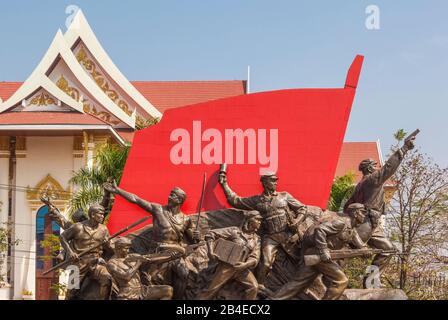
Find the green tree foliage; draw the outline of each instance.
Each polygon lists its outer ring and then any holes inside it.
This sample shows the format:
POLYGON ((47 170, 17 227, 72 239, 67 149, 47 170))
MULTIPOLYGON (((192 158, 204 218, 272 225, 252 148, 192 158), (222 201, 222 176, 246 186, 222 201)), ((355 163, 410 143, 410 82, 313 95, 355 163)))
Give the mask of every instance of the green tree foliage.
POLYGON ((348 260, 344 262, 343 266, 344 272, 349 279, 348 288, 351 289, 363 289, 363 280, 366 270, 370 263, 369 259, 359 258, 348 259, 348 260))
POLYGON ((86 212, 88 208, 91 204, 100 202, 103 196, 103 192, 102 185, 110 178, 114 180, 119 184, 130 148, 130 145, 123 146, 114 144, 104 144, 98 151, 92 168, 82 168, 73 174, 73 175, 70 181, 77 188, 70 201, 70 206, 69 210, 71 214, 79 210, 86 212))
POLYGON ((329 200, 327 206, 329 210, 336 212, 342 211, 343 207, 345 203, 350 197, 353 194, 355 186, 355 175, 353 172, 349 172, 342 177, 336 177, 334 181, 332 186, 329 200))
POLYGON ((43 249, 47 249, 48 254, 42 256, 36 257, 41 260, 45 261, 54 259, 59 253, 61 248, 60 239, 58 235, 50 234, 44 234, 44 240, 40 241, 40 245, 43 249))
POLYGON ((403 141, 407 134, 408 133, 403 130, 405 129, 398 129, 396 133, 394 133, 394 138, 398 141, 396 142, 400 142, 403 141))
MULTIPOLYGON (((44 240, 40 241, 40 246, 44 249, 46 249, 47 254, 36 258, 45 261, 50 261, 54 259, 59 255, 61 251, 61 247, 60 238, 58 235, 50 234, 44 234, 44 240)), ((58 283, 53 283, 49 288, 59 295, 66 293, 67 289, 66 285, 58 283)), ((59 275, 64 269, 60 269, 53 271, 58 273, 59 275)))
POLYGON ((396 265, 397 274, 396 283, 399 288, 406 290, 409 295, 418 292, 425 293, 422 288, 409 281, 414 275, 432 274, 436 271, 446 273, 446 268, 440 262, 442 254, 448 249, 448 236, 446 231, 448 226, 448 203, 446 195, 448 191, 448 169, 440 167, 430 158, 423 154, 419 150, 415 150, 406 155, 406 156, 393 178, 397 188, 389 207, 389 229, 391 234, 402 254, 396 265))

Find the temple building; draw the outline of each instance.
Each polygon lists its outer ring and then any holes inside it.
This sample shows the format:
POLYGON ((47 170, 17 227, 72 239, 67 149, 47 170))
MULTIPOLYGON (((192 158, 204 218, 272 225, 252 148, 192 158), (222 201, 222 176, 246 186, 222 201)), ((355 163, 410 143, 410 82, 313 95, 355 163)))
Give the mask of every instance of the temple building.
POLYGON ((135 130, 146 122, 161 118, 163 112, 167 109, 246 93, 246 81, 196 81, 154 82, 140 81, 131 83, 114 64, 100 44, 80 10, 64 35, 59 29, 41 61, 25 82, 0 82, 0 203, 0 221, 4 227, 7 222, 12 228, 10 243, 15 243, 0 259, 3 284, 0 290, 0 299, 21 299, 29 296, 33 299, 57 299, 51 288, 58 280, 56 274, 42 275, 42 271, 53 263, 38 258, 46 254, 39 244, 46 234, 59 234, 59 228, 48 219, 47 209, 40 201, 40 196, 45 193, 52 196, 54 203, 62 212, 66 209, 72 190, 69 180, 73 172, 83 167, 92 165, 97 149, 105 142, 123 144, 132 140, 135 130))
MULTIPOLYGON (((9 252, 0 253, 0 299, 58 299, 52 288, 59 281, 57 273, 41 274, 54 262, 40 259, 46 252, 39 246, 45 234, 59 234, 59 227, 50 221, 46 207, 41 204, 40 197, 47 193, 61 212, 66 211, 73 188, 69 182, 73 172, 83 167, 92 166, 98 147, 107 142, 122 144, 132 141, 135 131, 146 122, 161 118, 167 109, 248 93, 246 80, 212 81, 129 81, 114 64, 97 39, 81 11, 79 11, 65 34, 58 31, 44 56, 36 68, 25 82, 0 82, 0 223, 11 226, 10 247, 9 252)), ((382 158, 378 142, 368 143, 345 143, 342 150, 336 175, 340 176, 350 171, 357 172, 357 165, 363 158, 373 158, 382 164, 382 158)))

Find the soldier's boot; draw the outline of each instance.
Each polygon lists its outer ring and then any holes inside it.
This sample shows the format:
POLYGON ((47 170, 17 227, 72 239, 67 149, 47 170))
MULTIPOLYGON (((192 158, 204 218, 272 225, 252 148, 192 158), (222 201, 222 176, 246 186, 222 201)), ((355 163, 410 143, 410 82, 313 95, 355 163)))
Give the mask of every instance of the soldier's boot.
POLYGON ((99 291, 99 297, 103 300, 110 300, 110 295, 111 283, 107 283, 109 284, 100 284, 99 291))
POLYGON ((143 294, 143 299, 146 300, 171 300, 173 297, 173 289, 171 286, 167 285, 152 285, 144 287, 143 294))
MULTIPOLYGON (((371 270, 377 274, 377 278, 375 280, 376 286, 382 287, 381 282, 381 275, 389 263, 393 255, 389 254, 376 254, 373 258, 371 265, 379 268, 379 275, 377 270, 371 270)), ((373 236, 368 242, 369 246, 376 249, 381 249, 387 251, 392 251, 397 249, 394 245, 384 234, 384 232, 378 232, 378 234, 373 236)), ((369 286, 369 284, 371 288, 372 283, 366 283, 371 282, 371 278, 368 282, 369 275, 367 275, 364 277, 363 286, 369 286)))
POLYGON ((111 275, 107 273, 103 273, 97 280, 99 285, 98 294, 100 300, 109 300, 111 299, 112 279, 111 275))
POLYGON ((336 300, 340 298, 346 288, 348 284, 348 278, 345 278, 333 283, 333 284, 328 287, 322 299, 323 300, 336 300))
MULTIPOLYGON (((372 262, 372 265, 377 266, 379 269, 380 274, 382 274, 385 268, 386 268, 390 261, 392 257, 392 255, 390 254, 376 254, 372 262)), ((392 248, 391 250, 393 250, 392 248)))

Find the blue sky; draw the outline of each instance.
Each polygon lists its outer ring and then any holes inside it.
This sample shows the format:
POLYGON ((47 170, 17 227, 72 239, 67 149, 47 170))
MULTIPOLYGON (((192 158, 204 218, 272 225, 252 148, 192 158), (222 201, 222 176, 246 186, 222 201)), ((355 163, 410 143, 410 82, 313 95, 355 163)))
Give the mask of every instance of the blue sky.
POLYGON ((448 109, 448 22, 446 18, 448 2, 444 0, 418 1, 381 1, 377 0, 313 1, 219 0, 98 1, 0 1, 0 81, 24 81, 43 56, 58 28, 65 31, 66 9, 67 5, 76 5, 82 9, 98 38, 115 63, 130 80, 200 80, 247 79, 247 65, 251 65, 251 88, 253 92, 287 88, 314 87, 343 87, 347 69, 356 54, 363 54, 366 58, 345 140, 350 141, 370 141, 380 139, 384 154, 393 142, 392 133, 399 127, 411 132, 418 127, 422 131, 417 141, 422 150, 444 166, 448 165, 448 109), (376 4, 380 10, 380 30, 368 30, 365 26, 366 6, 376 4))

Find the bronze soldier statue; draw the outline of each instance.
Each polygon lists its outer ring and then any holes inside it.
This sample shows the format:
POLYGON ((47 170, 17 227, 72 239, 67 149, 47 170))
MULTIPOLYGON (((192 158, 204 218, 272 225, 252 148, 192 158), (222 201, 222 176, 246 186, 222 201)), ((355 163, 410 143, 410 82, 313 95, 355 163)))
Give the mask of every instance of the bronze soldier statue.
POLYGON ((64 215, 60 213, 58 209, 53 205, 49 199, 50 198, 41 197, 41 201, 48 206, 49 213, 48 211, 49 218, 63 229, 67 229, 73 225, 75 223, 84 221, 88 219, 84 214, 83 210, 78 210, 74 212, 71 218, 72 221, 68 220, 64 215))
MULTIPOLYGON (((346 203, 344 207, 345 212, 352 203, 360 203, 364 205, 368 211, 368 217, 371 222, 373 230, 369 239, 364 239, 370 247, 386 251, 392 251, 396 248, 387 237, 385 233, 382 216, 385 214, 384 184, 395 173, 407 152, 414 148, 415 135, 419 132, 418 130, 405 139, 404 145, 395 152, 390 157, 382 168, 377 169, 377 163, 371 159, 364 160, 360 163, 359 168, 363 175, 362 179, 357 185, 353 194, 346 203)), ((380 272, 382 272, 390 260, 393 255, 386 253, 376 254, 371 264, 379 267, 380 272)))
POLYGON ((131 240, 123 236, 114 242, 115 251, 115 255, 108 261, 106 266, 113 279, 113 299, 122 300, 170 300, 173 294, 173 290, 171 286, 167 285, 142 285, 139 270, 143 263, 162 263, 182 256, 177 252, 170 253, 166 255, 150 255, 146 256, 137 254, 129 254, 129 249, 132 244, 131 240))
POLYGON ((262 257, 257 272, 257 278, 260 288, 264 290, 264 283, 266 278, 274 263, 279 247, 289 245, 293 239, 297 240, 298 226, 306 211, 306 206, 292 196, 287 192, 276 192, 278 176, 274 173, 267 173, 262 175, 260 179, 264 190, 262 194, 244 198, 237 195, 229 186, 227 180, 226 172, 222 169, 219 176, 219 182, 223 189, 229 204, 236 208, 246 210, 256 210, 262 215, 262 257))
MULTIPOLYGON (((88 219, 82 209, 75 211, 71 216, 71 221, 61 214, 57 208, 52 204, 50 200, 47 196, 43 196, 40 200, 48 206, 49 210, 49 215, 50 219, 60 226, 64 230, 69 228, 73 223, 80 222, 84 221, 88 219)), ((108 190, 103 190, 103 197, 100 204, 104 209, 104 214, 107 215, 111 208, 111 194, 108 190)), ((109 181, 113 180, 110 177, 108 180, 109 181)))
MULTIPOLYGON (((41 201, 48 206, 48 214, 49 218, 63 229, 67 229, 71 227, 74 223, 81 222, 87 220, 87 218, 84 214, 82 210, 77 210, 71 217, 72 222, 68 219, 53 205, 48 197, 41 197, 41 201)), ((59 254, 54 258, 58 261, 61 262, 65 260, 65 254, 64 250, 60 250, 59 254)))
MULTIPOLYGON (((186 238, 191 241, 195 242, 199 242, 199 233, 194 227, 190 218, 181 212, 181 207, 186 199, 186 194, 181 188, 177 187, 173 188, 168 198, 168 203, 164 205, 150 202, 140 198, 134 194, 125 191, 114 184, 116 183, 105 183, 104 188, 111 193, 120 195, 128 201, 132 203, 136 204, 153 216, 153 227, 152 240, 155 246, 154 252, 163 251, 164 245, 169 244, 174 244, 181 245, 185 243, 186 238)), ((172 280, 174 289, 174 299, 179 299, 183 297, 188 276, 188 270, 185 264, 185 260, 182 258, 169 263, 165 271, 172 271, 176 279, 172 280)))
POLYGON ((363 205, 354 203, 350 205, 348 209, 348 215, 342 215, 332 212, 327 212, 313 225, 306 230, 302 240, 302 250, 304 257, 317 254, 320 258, 318 263, 311 266, 302 261, 301 265, 292 279, 277 290, 271 298, 278 300, 290 299, 309 287, 318 276, 322 273, 327 289, 322 299, 329 300, 336 300, 341 296, 348 283, 348 279, 339 264, 332 260, 330 250, 340 249, 348 245, 358 248, 365 248, 364 244, 357 233, 355 228, 363 222, 365 218, 365 209, 363 205))
POLYGON ((206 289, 199 294, 198 299, 202 300, 215 298, 220 289, 230 281, 234 280, 244 287, 243 300, 256 300, 258 289, 258 282, 251 270, 257 266, 260 258, 260 238, 256 233, 260 226, 262 218, 258 211, 249 211, 245 213, 245 221, 242 228, 236 227, 230 227, 211 230, 206 236, 210 256, 218 259, 219 263, 211 281, 206 289))
POLYGON ((99 285, 98 299, 108 299, 110 291, 111 277, 105 266, 105 262, 102 257, 104 250, 112 250, 109 243, 109 233, 107 227, 102 224, 104 217, 104 207, 98 204, 90 206, 88 212, 89 218, 85 221, 74 223, 63 232, 60 237, 61 245, 65 251, 67 260, 73 262, 72 264, 79 267, 80 275, 80 289, 68 290, 67 299, 82 299, 89 295, 87 292, 89 281, 96 280, 99 285), (92 247, 92 250, 80 257, 77 255, 92 247))

